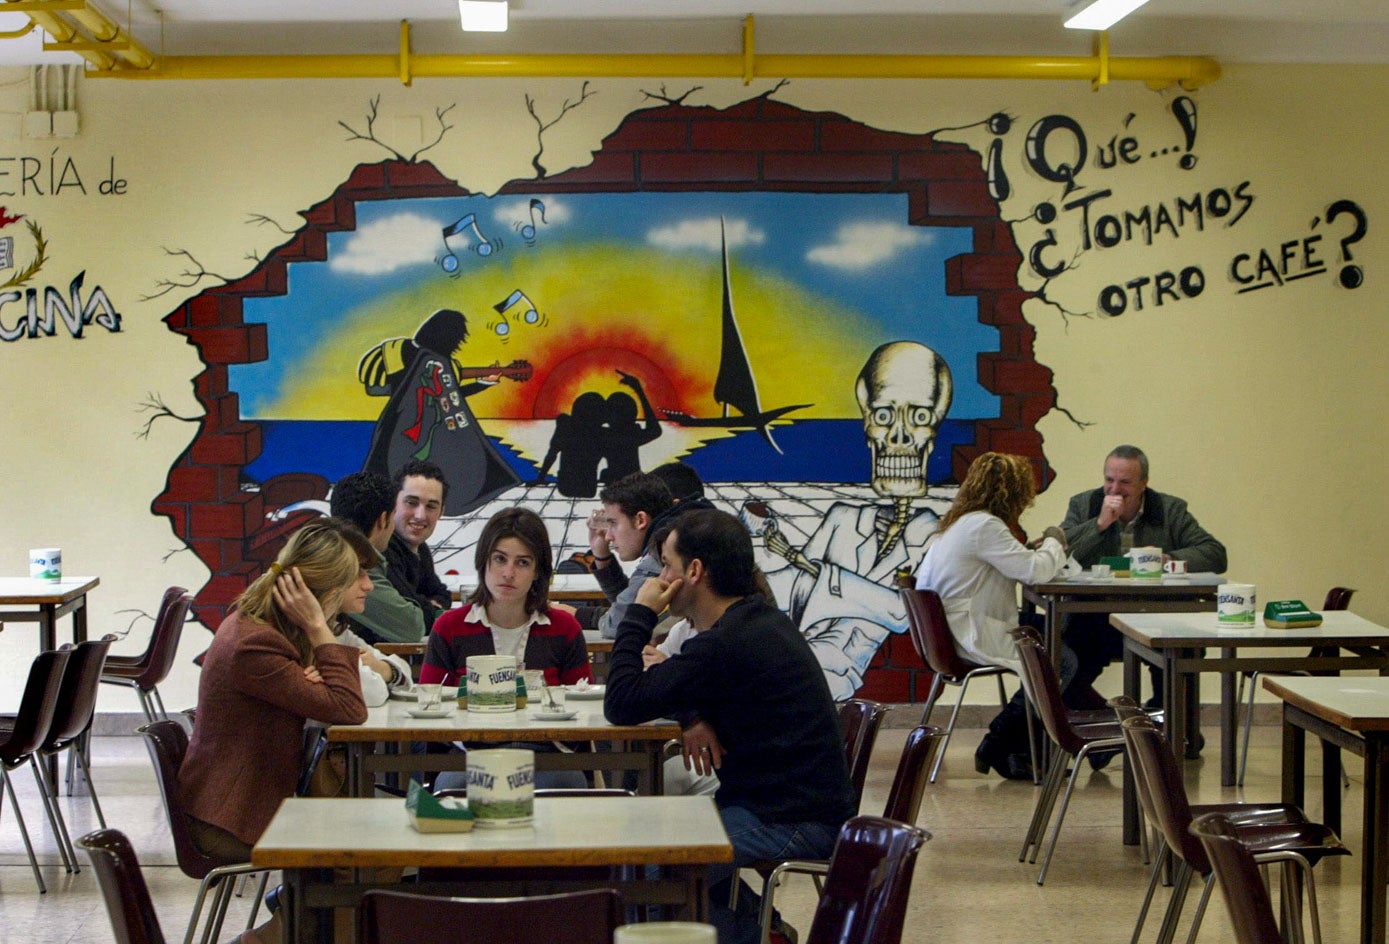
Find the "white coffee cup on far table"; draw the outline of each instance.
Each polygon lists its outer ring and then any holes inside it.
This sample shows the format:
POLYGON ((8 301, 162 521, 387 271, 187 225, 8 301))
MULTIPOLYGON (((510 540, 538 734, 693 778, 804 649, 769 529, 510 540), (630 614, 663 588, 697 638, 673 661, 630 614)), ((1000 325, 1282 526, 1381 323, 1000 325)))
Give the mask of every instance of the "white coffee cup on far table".
POLYGON ((711 925, 693 922, 670 921, 672 922, 649 922, 629 924, 617 928, 614 937, 614 944, 716 944, 717 936, 715 928, 711 925))
POLYGON ((1186 560, 1172 559, 1163 564, 1163 569, 1166 574, 1174 576, 1185 576, 1188 572, 1188 564, 1186 560))

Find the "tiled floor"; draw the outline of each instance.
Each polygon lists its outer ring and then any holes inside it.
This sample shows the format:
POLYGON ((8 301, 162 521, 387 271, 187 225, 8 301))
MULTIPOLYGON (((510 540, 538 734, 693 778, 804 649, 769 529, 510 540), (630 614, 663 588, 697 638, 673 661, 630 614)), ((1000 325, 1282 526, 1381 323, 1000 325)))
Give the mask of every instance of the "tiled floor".
MULTIPOLYGON (((940 781, 927 788, 919 823, 934 835, 919 859, 904 942, 927 944, 974 944, 981 941, 1112 942, 1128 940, 1148 874, 1135 849, 1121 846, 1119 838, 1120 765, 1083 774, 1045 887, 1035 885, 1036 867, 1018 863, 1017 854, 1036 791, 1030 785, 976 775, 970 759, 980 731, 963 729, 949 748, 940 781)), ((17 944, 112 941, 108 920, 90 868, 73 877, 64 875, 28 772, 13 773, 30 831, 39 846, 50 893, 38 895, 6 797, 0 820, 0 940, 17 944)), ((102 737, 95 740, 95 775, 109 825, 127 832, 141 858, 167 938, 176 942, 182 935, 197 885, 178 871, 149 761, 141 742, 134 737, 102 737)), ((1188 765, 1188 788, 1198 799, 1276 799, 1278 792, 1278 728, 1256 727, 1247 786, 1243 791, 1218 786, 1218 756, 1208 747, 1206 759, 1188 765)), ((1359 858, 1332 859, 1317 868, 1324 937, 1331 944, 1357 938, 1359 858)), ((875 754, 863 810, 880 810, 906 729, 884 729, 875 754)), ((1352 782, 1345 803, 1345 841, 1358 851, 1362 778, 1357 757, 1347 760, 1352 782)), ((786 918, 805 932, 813 904, 809 883, 793 879, 782 902, 786 918)), ((1234 941, 1229 920, 1216 892, 1199 938, 1205 944, 1234 941)), ((86 798, 63 798, 65 811, 74 836, 96 827, 86 798)), ((1320 784, 1313 784, 1308 796, 1320 797, 1320 784)), ((1319 800, 1306 811, 1317 819, 1319 800)), ((1188 898, 1188 916, 1198 896, 1188 898)))

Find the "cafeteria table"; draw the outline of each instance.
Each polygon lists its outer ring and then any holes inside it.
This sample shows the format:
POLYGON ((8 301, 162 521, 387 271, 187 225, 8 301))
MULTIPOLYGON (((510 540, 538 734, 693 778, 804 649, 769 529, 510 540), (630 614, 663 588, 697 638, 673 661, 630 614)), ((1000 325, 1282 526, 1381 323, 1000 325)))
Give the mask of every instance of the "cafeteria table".
POLYGON ((558 797, 536 799, 533 827, 478 829, 462 833, 419 833, 410 826, 403 799, 328 799, 290 798, 284 801, 251 853, 253 866, 283 871, 289 913, 286 923, 288 944, 306 944, 320 937, 320 908, 355 906, 370 885, 362 881, 334 882, 334 869, 436 867, 453 869, 515 867, 554 869, 553 877, 524 879, 522 888, 492 880, 480 885, 453 882, 411 884, 408 891, 424 894, 542 894, 579 888, 614 887, 629 905, 676 905, 683 920, 707 921, 707 867, 733 860, 733 850, 711 797, 558 797), (566 868, 632 866, 596 879, 590 874, 566 878, 566 868), (646 867, 659 867, 659 877, 646 867))
MULTIPOLYGON (((1221 786, 1233 786, 1236 776, 1237 699, 1234 692, 1239 672, 1268 672, 1364 670, 1389 671, 1389 629, 1348 611, 1327 611, 1320 627, 1277 629, 1264 626, 1261 619, 1247 628, 1235 629, 1219 624, 1212 613, 1114 613, 1110 621, 1124 637, 1124 693, 1137 699, 1140 688, 1140 663, 1146 662, 1164 670, 1167 737, 1180 756, 1182 746, 1176 732, 1189 730, 1188 721, 1197 722, 1195 714, 1188 715, 1192 680, 1199 672, 1221 673, 1221 786), (1313 655, 1312 647, 1336 650, 1334 655, 1313 655)), ((1124 772, 1124 842, 1137 843, 1137 809, 1128 766, 1124 772)), ((1189 742, 1185 756, 1193 756, 1189 742)))
MULTIPOLYGON (((537 768, 616 771, 635 770, 640 793, 659 794, 662 783, 662 749, 667 741, 681 737, 681 726, 673 721, 655 721, 639 725, 613 725, 603 716, 601 699, 566 701, 566 709, 577 711, 577 717, 567 721, 543 721, 533 718, 529 708, 511 712, 475 712, 453 708, 443 719, 414 718, 408 712, 416 703, 392 700, 382 706, 368 709, 368 719, 362 725, 332 725, 327 728, 327 741, 348 745, 348 789, 352 796, 367 797, 373 795, 376 774, 466 769, 466 753, 412 753, 408 745, 413 742, 489 744, 610 741, 625 749, 608 752, 537 752, 537 768)), ((456 704, 448 699, 444 707, 456 704)))
POLYGON ((1283 700, 1282 773, 1282 800, 1301 807, 1305 798, 1305 742, 1308 731, 1322 740, 1323 820, 1339 833, 1341 821, 1341 748, 1345 748, 1364 758, 1364 788, 1361 847, 1359 854, 1361 873, 1361 924, 1359 940, 1364 944, 1384 944, 1386 937, 1385 885, 1389 878, 1389 849, 1389 786, 1386 782, 1386 765, 1389 761, 1389 678, 1368 676, 1314 677, 1264 676, 1263 687, 1283 700))
POLYGON ((56 624, 61 617, 72 614, 72 640, 74 644, 87 640, 87 593, 101 583, 97 577, 67 577, 57 581, 18 577, 0 577, 0 607, 23 607, 23 609, 0 609, 0 626, 9 623, 34 622, 39 624, 39 650, 49 650, 57 647, 56 624))

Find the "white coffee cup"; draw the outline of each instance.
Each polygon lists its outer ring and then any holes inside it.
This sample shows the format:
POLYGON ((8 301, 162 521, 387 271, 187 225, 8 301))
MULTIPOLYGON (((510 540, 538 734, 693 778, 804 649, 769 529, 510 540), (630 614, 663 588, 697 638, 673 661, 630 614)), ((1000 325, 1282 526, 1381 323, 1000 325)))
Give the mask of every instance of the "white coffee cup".
POLYGON ((514 656, 471 656, 466 659, 468 698, 468 711, 473 712, 514 712, 516 708, 516 687, 517 664, 514 656))
POLYGON ((30 574, 31 578, 55 582, 60 581, 62 572, 62 554, 60 548, 38 548, 29 550, 30 574))
POLYGON ((670 921, 668 922, 648 922, 629 924, 617 927, 614 934, 614 944, 716 944, 717 934, 715 929, 712 925, 695 922, 670 921))
POLYGON ((1186 560, 1172 559, 1166 562, 1163 566, 1164 572, 1171 575, 1186 575, 1188 572, 1188 564, 1186 560))
POLYGON ((1154 579, 1159 578, 1163 572, 1162 549, 1155 547, 1135 547, 1128 553, 1131 563, 1131 574, 1133 578, 1154 579))
POLYGON ((1217 625, 1222 628, 1240 629, 1253 628, 1256 622, 1256 586, 1251 584, 1226 583, 1217 587, 1217 625))
POLYGON ((1109 579, 1112 575, 1112 569, 1110 565, 1104 564, 1093 564, 1090 569, 1091 576, 1098 579, 1109 579))
MULTIPOLYGON (((466 777, 469 807, 478 827, 497 828, 527 826, 533 824, 535 751, 527 749, 500 748, 492 749, 470 750, 467 755, 466 777)), ((473 697, 470 690, 470 706, 473 697)))

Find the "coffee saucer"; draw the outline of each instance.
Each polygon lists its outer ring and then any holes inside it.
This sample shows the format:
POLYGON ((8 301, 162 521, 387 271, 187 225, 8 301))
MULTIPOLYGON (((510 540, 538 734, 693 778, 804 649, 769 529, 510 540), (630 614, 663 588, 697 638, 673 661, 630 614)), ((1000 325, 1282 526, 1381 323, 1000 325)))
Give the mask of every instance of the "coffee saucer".
POLYGON ((438 719, 447 717, 452 714, 453 708, 441 707, 430 709, 416 707, 407 709, 408 714, 412 717, 419 719, 438 719))

